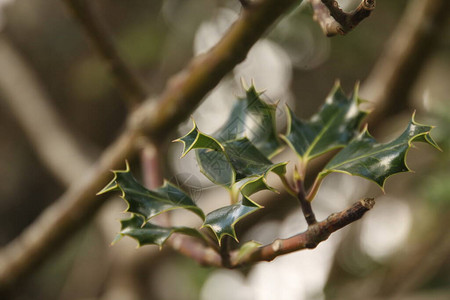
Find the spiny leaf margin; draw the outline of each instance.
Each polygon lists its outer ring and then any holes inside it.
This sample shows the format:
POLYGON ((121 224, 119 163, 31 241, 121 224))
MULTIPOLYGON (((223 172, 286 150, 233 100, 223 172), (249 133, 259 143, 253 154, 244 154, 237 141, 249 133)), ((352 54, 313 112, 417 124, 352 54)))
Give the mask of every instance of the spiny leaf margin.
POLYGON ((173 233, 180 233, 202 239, 205 239, 203 235, 197 230, 193 228, 179 226, 177 227, 165 227, 156 225, 148 222, 142 225, 142 221, 140 217, 134 214, 129 218, 120 221, 122 227, 111 244, 114 244, 126 235, 136 240, 138 244, 138 248, 144 245, 158 245, 160 249, 173 233))
POLYGON ((322 106, 319 112, 314 115, 308 120, 304 121, 296 117, 290 108, 286 105, 287 121, 287 132, 280 136, 298 156, 305 165, 310 160, 332 150, 345 147, 352 139, 358 135, 361 122, 368 112, 360 109, 359 104, 364 101, 358 97, 359 84, 356 84, 351 98, 347 97, 341 87, 338 80, 327 97, 326 101, 322 106))
MULTIPOLYGON (((206 218, 202 227, 208 227, 212 230, 218 241, 219 246, 224 236, 230 236, 238 242, 239 242, 235 230, 235 226, 241 219, 262 208, 264 208, 249 198, 250 196, 259 191, 268 190, 279 193, 277 191, 268 185, 265 176, 261 176, 249 180, 240 187, 240 194, 242 199, 236 203, 228 206, 222 207, 213 211, 206 215, 206 218)), ((286 165, 285 164, 278 167, 285 169, 286 165)), ((278 172, 285 172, 285 170, 281 170, 278 172)))
POLYGON ((413 142, 424 142, 429 144, 439 150, 441 150, 429 133, 434 127, 415 122, 415 112, 414 112, 408 125, 404 131, 395 139, 386 143, 378 143, 370 134, 366 126, 359 136, 353 140, 332 159, 326 165, 323 170, 319 173, 318 178, 322 179, 327 175, 334 172, 338 172, 362 177, 374 182, 384 191, 385 182, 390 176, 404 172, 410 172, 411 170, 406 163, 407 154, 413 142), (376 174, 377 168, 376 162, 372 169, 363 163, 370 159, 377 161, 380 168, 379 174, 376 174), (388 153, 384 156, 375 156, 399 147, 398 152, 388 153), (356 163, 364 167, 360 170, 354 169, 350 163, 356 163), (397 162, 399 164, 388 166, 393 162, 397 162))
POLYGON ((144 222, 148 221, 159 214, 172 210, 180 208, 186 209, 194 213, 204 220, 205 216, 203 212, 186 193, 167 181, 159 188, 155 190, 148 190, 143 186, 132 176, 128 162, 126 160, 126 170, 113 170, 114 177, 97 195, 113 191, 121 191, 121 198, 128 204, 125 212, 129 212, 142 217, 144 222))
MULTIPOLYGON (((212 137, 202 133, 194 122, 194 127, 190 132, 181 138, 173 141, 176 142, 183 142, 184 145, 183 156, 193 149, 196 149, 197 160, 199 164, 200 170, 206 177, 214 183, 221 185, 229 189, 237 182, 249 178, 254 178, 262 175, 265 176, 270 172, 274 170, 281 170, 280 166, 286 164, 285 162, 274 164, 262 153, 245 137, 243 137, 232 140, 221 142, 212 137), (221 164, 219 168, 215 168, 213 164, 221 164), (242 164, 244 160, 247 164, 242 164)), ((280 176, 285 175, 278 172, 274 172, 280 176)))

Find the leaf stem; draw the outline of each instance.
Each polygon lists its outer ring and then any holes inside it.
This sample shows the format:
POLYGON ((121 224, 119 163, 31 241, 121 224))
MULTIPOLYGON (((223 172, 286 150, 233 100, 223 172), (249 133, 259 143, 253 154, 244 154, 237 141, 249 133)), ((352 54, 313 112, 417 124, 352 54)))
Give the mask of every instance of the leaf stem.
POLYGON ((312 201, 315 197, 316 196, 322 181, 324 177, 319 174, 321 173, 319 173, 316 178, 309 192, 306 197, 306 199, 308 202, 312 202, 312 201))
POLYGON ((232 204, 236 204, 239 200, 239 192, 240 190, 237 184, 235 183, 234 183, 229 190, 230 194, 230 203, 232 204))
POLYGON ((286 177, 286 176, 282 175, 284 176, 279 176, 285 188, 286 192, 287 192, 294 197, 297 197, 297 192, 294 187, 292 187, 290 183, 288 181, 286 177))
POLYGON ((298 189, 297 195, 297 199, 299 200, 302 210, 304 216, 307 222, 308 226, 310 226, 316 224, 317 222, 315 215, 312 209, 311 203, 307 199, 306 193, 305 191, 304 184, 303 180, 299 179, 295 182, 297 183, 297 191, 298 189))

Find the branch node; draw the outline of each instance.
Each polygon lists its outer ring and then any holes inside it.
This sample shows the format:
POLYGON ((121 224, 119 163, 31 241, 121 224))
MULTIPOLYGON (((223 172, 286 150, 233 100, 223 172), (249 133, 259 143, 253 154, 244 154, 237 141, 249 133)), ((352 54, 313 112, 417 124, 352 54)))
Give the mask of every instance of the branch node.
POLYGON ((375 9, 376 5, 376 0, 364 0, 361 5, 362 5, 364 9, 368 10, 372 10, 375 9))
POLYGON ((338 2, 335 0, 310 0, 310 2, 314 11, 314 18, 320 25, 324 33, 330 37, 339 34, 344 35, 350 31, 360 23, 364 19, 368 17, 375 8, 376 4, 376 0, 361 0, 361 2, 356 9, 349 13, 344 12, 339 6, 338 2))
POLYGON ((375 202, 374 198, 367 198, 360 200, 361 205, 369 210, 373 208, 375 204, 375 202))
POLYGON ((272 249, 274 253, 278 253, 282 248, 282 240, 278 239, 274 241, 272 245, 272 249))

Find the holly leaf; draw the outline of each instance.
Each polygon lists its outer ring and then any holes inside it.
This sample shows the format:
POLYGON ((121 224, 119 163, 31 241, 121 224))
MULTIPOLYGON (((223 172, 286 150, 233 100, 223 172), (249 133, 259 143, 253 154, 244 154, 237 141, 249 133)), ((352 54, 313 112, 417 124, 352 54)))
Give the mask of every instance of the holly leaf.
POLYGON ((333 172, 339 172, 363 177, 374 182, 384 190, 384 186, 385 182, 388 177, 398 173, 410 171, 405 161, 407 153, 413 142, 425 142, 438 149, 440 149, 430 135, 430 132, 433 127, 420 124, 414 121, 414 113, 412 118, 404 132, 398 137, 392 141, 387 143, 377 143, 375 139, 369 134, 367 128, 346 147, 342 150, 324 167, 323 171, 319 175, 320 179, 333 172))
MULTIPOLYGON (((237 241, 238 241, 235 230, 235 226, 237 222, 246 216, 262 208, 261 206, 249 198, 253 194, 262 190, 267 190, 276 191, 268 185, 263 175, 259 177, 248 181, 243 184, 240 189, 240 192, 242 199, 238 202, 234 204, 217 209, 208 214, 207 215, 203 227, 209 227, 214 233, 220 245, 223 237, 227 235, 232 237, 237 241)), ((279 172, 285 172, 285 170, 275 170, 279 172)), ((280 169, 286 167, 283 165, 280 169)))
POLYGON ((224 151, 223 147, 217 140, 210 136, 200 132, 194 120, 192 119, 194 127, 191 131, 184 136, 178 139, 174 140, 174 142, 182 142, 184 146, 183 152, 181 157, 184 157, 190 150, 195 149, 207 149, 215 151, 224 151))
POLYGON ((286 134, 282 137, 291 148, 295 151, 302 161, 306 163, 310 160, 333 149, 344 147, 359 133, 358 129, 362 120, 368 113, 359 109, 359 105, 361 101, 357 95, 358 87, 356 85, 352 98, 347 98, 340 86, 337 82, 319 112, 313 116, 309 121, 304 121, 296 117, 288 106, 286 109, 288 122, 286 134))
POLYGON ((113 244, 120 240, 124 236, 128 236, 134 239, 138 242, 138 247, 149 244, 159 245, 160 249, 163 245, 172 234, 176 232, 195 237, 202 239, 204 239, 201 233, 197 230, 192 228, 184 227, 164 227, 149 223, 142 224, 142 219, 139 217, 133 214, 131 218, 120 221, 121 225, 121 229, 112 243, 113 244))
POLYGON ((277 104, 269 104, 264 101, 260 97, 262 93, 257 92, 253 84, 250 88, 246 89, 246 94, 244 98, 239 98, 237 102, 235 103, 227 120, 223 126, 212 135, 221 142, 231 141, 245 137, 266 157, 271 157, 280 151, 281 146, 276 129, 276 114, 277 104))
POLYGON ((284 170, 283 166, 287 163, 282 163, 274 164, 245 137, 233 140, 221 142, 199 131, 198 127, 194 124, 194 128, 186 135, 174 141, 180 141, 184 143, 183 155, 194 149, 198 149, 196 153, 201 172, 214 183, 230 188, 238 181, 251 177, 266 176, 267 172, 275 171, 280 176, 285 175, 278 171, 284 170))
POLYGON ((114 179, 102 190, 97 194, 101 194, 112 191, 121 191, 122 195, 121 196, 128 204, 126 211, 141 216, 144 220, 146 222, 152 218, 164 212, 179 208, 183 208, 191 211, 204 220, 205 217, 203 212, 193 201, 187 194, 169 182, 165 181, 163 186, 155 190, 149 190, 142 186, 133 176, 130 171, 128 163, 126 165, 126 170, 114 171, 114 179))

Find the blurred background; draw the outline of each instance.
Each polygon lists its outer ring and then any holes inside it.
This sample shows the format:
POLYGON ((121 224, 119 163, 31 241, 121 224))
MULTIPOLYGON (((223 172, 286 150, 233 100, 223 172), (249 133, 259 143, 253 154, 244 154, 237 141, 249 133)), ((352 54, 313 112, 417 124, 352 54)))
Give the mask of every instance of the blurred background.
MULTIPOLYGON (((431 132, 444 151, 439 152, 426 145, 418 145, 408 153, 408 164, 415 172, 395 176, 388 180, 384 194, 372 183, 342 174, 327 177, 313 205, 319 220, 345 208, 364 196, 376 197, 378 203, 362 220, 336 233, 314 250, 301 251, 241 270, 225 270, 202 267, 169 249, 159 252, 156 245, 135 249, 136 241, 126 238, 111 248, 110 243, 119 229, 118 219, 124 218, 125 205, 117 196, 107 202, 98 214, 7 295, 11 299, 153 299, 157 300, 226 299, 450 299, 450 163, 449 149, 450 145, 450 21, 446 12, 420 19, 427 38, 406 48, 422 47, 399 75, 406 80, 395 78, 383 82, 384 66, 395 66, 386 53, 394 53, 400 48, 389 48, 408 36, 408 30, 392 37, 407 12, 417 11, 421 1, 380 1, 374 13, 346 36, 327 38, 314 20, 308 3, 302 4, 279 22, 268 35, 254 46, 245 62, 235 68, 205 100, 193 115, 201 130, 210 134, 224 122, 237 96, 244 94, 239 80, 253 81, 269 102, 289 103, 300 117, 307 118, 316 112, 338 78, 347 93, 351 93, 356 83, 361 81, 361 97, 373 102, 372 107, 386 100, 379 92, 393 82, 397 93, 391 93, 390 105, 382 111, 368 128, 380 141, 386 141, 403 130, 415 109, 417 122, 438 126, 431 132)), ((0 21, 0 245, 4 246, 17 236, 63 193, 69 182, 60 178, 50 170, 32 140, 17 106, 30 108, 28 113, 38 115, 34 101, 40 97, 56 113, 93 162, 122 130, 129 109, 106 64, 98 54, 83 30, 62 0, 2 0, 0 21), (19 69, 28 77, 11 88, 8 78, 16 76, 19 69), (31 80, 37 86, 41 95, 28 89, 31 80)), ((97 16, 110 31, 121 56, 139 75, 151 95, 156 97, 164 88, 167 79, 183 68, 192 56, 204 52, 214 45, 240 12, 239 2, 228 0, 129 0, 125 1, 99 0, 91 3, 97 16)), ((255 240, 266 244, 278 237, 286 238, 304 230, 306 226, 297 203, 286 195, 261 194, 260 199, 267 209, 238 224, 240 241, 255 240)), ((173 143, 164 154, 164 177, 183 184, 194 193, 195 200, 207 212, 227 202, 225 190, 212 188, 208 180, 197 170, 194 156, 179 160, 181 148, 173 143)), ((168 135, 166 143, 191 129, 188 121, 173 135, 168 135)), ((68 155, 63 168, 75 170, 81 167, 68 155)), ((339 0, 344 9, 354 8, 359 1, 339 0)), ((282 153, 276 160, 296 160, 290 153, 282 153)), ((176 213, 171 217, 181 223, 192 222, 176 213)), ((139 164, 134 162, 132 168, 139 178, 139 164)), ((64 150, 47 145, 55 152, 64 150)))

